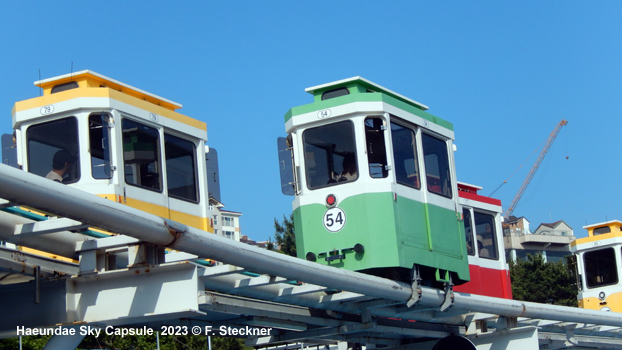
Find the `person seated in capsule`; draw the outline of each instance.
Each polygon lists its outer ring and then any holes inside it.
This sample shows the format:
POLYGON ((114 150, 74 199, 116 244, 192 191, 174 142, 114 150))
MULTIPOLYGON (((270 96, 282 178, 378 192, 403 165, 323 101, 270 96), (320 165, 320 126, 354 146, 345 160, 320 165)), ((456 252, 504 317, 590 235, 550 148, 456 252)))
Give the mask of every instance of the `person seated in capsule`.
POLYGON ((52 169, 46 176, 46 178, 58 182, 63 182, 65 175, 67 175, 71 169, 75 161, 75 157, 71 156, 69 152, 65 150, 60 150, 55 153, 52 164, 52 169))
POLYGON ((338 178, 338 182, 351 181, 356 180, 358 176, 355 157, 355 153, 347 153, 343 159, 342 167, 343 169, 341 173, 338 178))

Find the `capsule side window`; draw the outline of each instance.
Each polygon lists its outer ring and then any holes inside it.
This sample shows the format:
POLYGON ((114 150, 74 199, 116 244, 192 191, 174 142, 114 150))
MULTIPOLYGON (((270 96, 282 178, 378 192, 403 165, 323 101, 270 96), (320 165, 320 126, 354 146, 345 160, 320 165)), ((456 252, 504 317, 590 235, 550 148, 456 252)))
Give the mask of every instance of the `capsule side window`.
POLYGON ((109 113, 91 113, 89 116, 89 135, 90 143, 89 151, 91 158, 92 175, 94 179, 110 179, 112 176, 111 166, 110 135, 110 125, 112 118, 109 113))
POLYGON ((593 231, 593 235, 597 235, 611 233, 611 229, 609 226, 605 226, 603 227, 595 228, 593 231))
POLYGON ((350 92, 347 88, 343 87, 344 88, 339 88, 323 92, 322 94, 321 101, 334 98, 342 96, 349 95, 350 92))
POLYGON ((165 144, 166 168, 168 193, 170 197, 197 203, 198 199, 196 167, 196 148, 193 142, 168 134, 164 134, 165 144))
POLYGON ((358 177, 358 167, 356 159, 356 149, 353 123, 350 121, 343 121, 337 123, 311 128, 304 131, 303 136, 303 142, 306 180, 308 189, 316 189, 333 185, 355 181, 358 177))
POLYGON ((471 210, 467 208, 463 208, 463 214, 465 231, 465 235, 468 255, 473 256, 475 255, 475 247, 473 235, 473 228, 471 210))
POLYGON ((369 117, 365 119, 365 131, 366 143, 370 177, 375 178, 386 178, 388 174, 385 138, 384 132, 385 128, 385 123, 383 118, 379 117, 369 117))
POLYGON ((55 85, 51 90, 51 94, 52 94, 69 90, 79 88, 79 84, 77 82, 73 81, 74 82, 62 83, 64 84, 55 85))
POLYGON ((128 119, 123 119, 122 123, 123 135, 123 152, 125 176, 125 181, 127 184, 157 191, 162 191, 162 180, 160 156, 159 133, 157 129, 128 119))
POLYGON ((426 175, 427 185, 428 191, 448 198, 452 198, 451 178, 450 172, 451 168, 448 155, 447 142, 424 132, 422 135, 422 142, 426 175))
POLYGON ((591 288, 608 285, 613 285, 618 283, 617 263, 614 248, 599 249, 601 250, 590 251, 583 254, 587 287, 591 288))
POLYGON ((417 157, 416 135, 414 130, 393 122, 391 124, 391 135, 393 151, 395 174, 397 183, 418 189, 421 185, 419 167, 417 157))
POLYGON ((494 260, 498 260, 498 248, 494 216, 489 214, 474 211, 474 219, 478 253, 479 257, 482 258, 494 260))
POLYGON ((30 126, 26 131, 27 147, 28 171, 35 174, 63 183, 73 183, 78 181, 80 177, 80 172, 79 159, 77 156, 79 147, 78 128, 78 123, 76 118, 72 116, 36 125, 30 126))

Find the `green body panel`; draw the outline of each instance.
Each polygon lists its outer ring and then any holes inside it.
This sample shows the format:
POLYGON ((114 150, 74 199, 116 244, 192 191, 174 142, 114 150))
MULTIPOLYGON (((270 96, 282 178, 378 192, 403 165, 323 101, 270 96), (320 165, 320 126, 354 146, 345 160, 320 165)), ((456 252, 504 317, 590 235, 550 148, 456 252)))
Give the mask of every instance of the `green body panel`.
POLYGON ((469 281, 469 269, 463 232, 460 228, 462 223, 457 217, 455 211, 441 208, 400 197, 394 200, 392 192, 354 195, 341 201, 338 205, 346 214, 346 223, 342 230, 330 233, 323 225, 323 217, 328 208, 323 204, 312 204, 297 208, 294 213, 298 257, 305 259, 307 252, 315 253, 318 263, 356 271, 377 268, 385 268, 399 267, 409 269, 415 264, 453 272, 463 281, 469 281), (330 255, 331 251, 344 256, 327 262, 325 257, 330 255), (361 254, 350 250, 356 244, 362 244, 365 249, 361 254))
POLYGON ((291 108, 285 115, 285 123, 294 116, 311 112, 317 111, 342 105, 355 102, 384 102, 423 118, 431 122, 453 131, 453 124, 449 122, 424 111, 416 106, 383 93, 374 93, 355 91, 351 90, 351 94, 322 101, 317 101, 313 103, 291 108))
POLYGON ((395 205, 397 227, 396 228, 396 232, 398 236, 402 237, 401 243, 403 244, 406 250, 414 248, 425 250, 430 250, 431 247, 429 239, 427 218, 425 204, 415 201, 406 199, 402 197, 398 197, 398 201, 399 205, 395 205))
POLYGON ((320 263, 356 271, 376 267, 387 267, 399 265, 398 243, 395 233, 395 220, 391 220, 394 216, 392 203, 392 193, 373 193, 350 197, 342 201, 339 206, 346 214, 346 224, 340 232, 330 232, 323 226, 323 217, 327 209, 326 205, 318 204, 312 204, 296 209, 294 217, 297 236, 297 249, 299 258, 305 258, 307 251, 317 254, 354 247, 356 243, 364 245, 366 251, 361 254, 351 251, 345 252, 346 258, 327 262, 321 257, 316 260, 320 263))
POLYGON ((461 222, 459 221, 455 211, 451 211, 432 205, 428 205, 430 228, 429 232, 433 232, 435 234, 431 234, 431 248, 436 252, 455 257, 461 257, 464 253, 463 248, 466 248, 465 244, 461 244, 465 241, 464 235, 460 235, 461 230, 459 228, 461 222), (455 237, 450 237, 446 233, 455 233, 455 237))

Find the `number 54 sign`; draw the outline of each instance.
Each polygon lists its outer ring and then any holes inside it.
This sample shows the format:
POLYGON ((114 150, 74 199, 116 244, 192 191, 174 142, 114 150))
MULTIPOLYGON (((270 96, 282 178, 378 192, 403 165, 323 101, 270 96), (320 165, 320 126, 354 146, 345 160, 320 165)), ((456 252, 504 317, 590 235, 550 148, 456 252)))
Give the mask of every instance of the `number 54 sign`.
POLYGON ((341 230, 345 226, 346 220, 346 214, 341 208, 335 207, 327 210, 323 218, 323 222, 324 226, 328 231, 333 232, 337 232, 341 230))

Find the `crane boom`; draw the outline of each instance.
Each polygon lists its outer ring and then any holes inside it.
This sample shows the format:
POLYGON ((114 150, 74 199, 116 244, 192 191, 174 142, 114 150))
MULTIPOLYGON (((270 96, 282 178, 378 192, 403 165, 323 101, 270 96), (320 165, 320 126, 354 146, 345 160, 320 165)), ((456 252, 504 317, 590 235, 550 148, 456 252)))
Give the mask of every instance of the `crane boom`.
POLYGON ((532 167, 528 175, 522 184, 518 192, 514 198, 510 205, 504 214, 504 218, 507 220, 514 210, 531 181, 550 148, 560 131, 563 126, 567 125, 567 120, 561 120, 554 129, 549 136, 543 149, 540 154, 538 158, 532 167))

